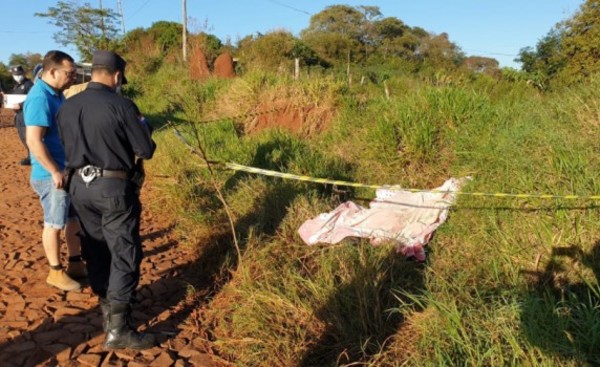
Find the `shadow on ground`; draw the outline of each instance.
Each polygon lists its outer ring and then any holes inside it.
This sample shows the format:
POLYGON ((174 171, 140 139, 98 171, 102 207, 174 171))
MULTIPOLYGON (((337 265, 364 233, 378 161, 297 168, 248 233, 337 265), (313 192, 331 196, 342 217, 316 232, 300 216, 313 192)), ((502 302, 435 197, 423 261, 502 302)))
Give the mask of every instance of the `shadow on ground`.
MULTIPOLYGON (((175 266, 170 266, 177 254, 174 250, 178 245, 177 241, 170 239, 169 235, 174 227, 170 226, 142 236, 145 241, 159 238, 163 242, 145 252, 142 268, 150 268, 142 276, 142 284, 147 276, 151 282, 138 288, 132 310, 133 324, 140 329, 156 334, 160 343, 159 350, 149 354, 133 351, 121 351, 119 355, 102 349, 103 337, 101 312, 96 297, 85 293, 71 292, 66 295, 60 291, 47 299, 44 310, 54 315, 35 322, 33 329, 26 329, 26 322, 21 332, 8 335, 10 339, 0 344, 0 366, 78 366, 81 359, 96 365, 109 362, 124 366, 131 361, 149 365, 155 356, 165 351, 174 361, 180 359, 186 365, 188 358, 178 355, 180 351, 177 347, 184 347, 190 340, 181 340, 177 343, 172 343, 178 336, 191 313, 195 312, 204 300, 202 296, 195 296, 188 291, 189 287, 204 283, 204 278, 211 275, 198 270, 196 263, 203 260, 194 258, 175 266), (81 302, 68 302, 70 298, 81 302), (93 306, 83 307, 82 303, 93 306)), ((192 325, 194 335, 201 336, 200 331, 192 325)))
MULTIPOLYGON (((385 351, 389 344, 393 342, 393 336, 405 326, 405 320, 402 314, 397 311, 400 299, 406 304, 413 304, 411 300, 402 294, 421 295, 425 289, 424 278, 424 264, 406 259, 391 249, 384 262, 377 266, 373 263, 358 261, 354 264, 347 264, 356 268, 356 275, 352 281, 339 287, 322 308, 316 312, 316 316, 327 326, 319 338, 308 342, 310 346, 299 363, 302 367, 315 366, 361 365, 369 364, 374 356, 385 351)), ((365 243, 366 251, 375 251, 370 245, 365 243)))
POLYGON ((590 252, 584 252, 577 246, 553 248, 548 262, 543 270, 530 273, 533 291, 525 295, 522 303, 521 322, 522 330, 530 343, 550 355, 563 359, 569 359, 580 365, 600 365, 600 289, 597 284, 600 274, 600 242, 596 242, 590 252), (580 282, 567 279, 565 272, 582 274, 591 271, 596 279, 590 280, 580 275, 580 282))

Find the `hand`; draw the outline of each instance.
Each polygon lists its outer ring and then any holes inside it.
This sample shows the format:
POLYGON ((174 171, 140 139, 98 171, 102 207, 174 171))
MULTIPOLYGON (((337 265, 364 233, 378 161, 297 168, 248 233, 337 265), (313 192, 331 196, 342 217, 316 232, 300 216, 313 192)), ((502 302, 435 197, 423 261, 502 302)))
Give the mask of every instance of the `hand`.
POLYGON ((54 185, 56 189, 63 189, 65 181, 65 178, 62 172, 58 171, 52 173, 52 178, 54 185))

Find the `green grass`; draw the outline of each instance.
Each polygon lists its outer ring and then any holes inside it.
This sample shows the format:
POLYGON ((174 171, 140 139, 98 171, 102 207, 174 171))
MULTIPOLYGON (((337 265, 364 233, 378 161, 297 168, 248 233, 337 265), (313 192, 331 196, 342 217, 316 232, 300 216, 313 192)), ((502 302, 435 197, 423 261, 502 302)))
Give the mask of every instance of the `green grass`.
MULTIPOLYGON (((337 188, 217 169, 215 177, 232 211, 243 257, 236 262, 225 214, 199 158, 189 154, 169 129, 156 134, 159 150, 148 170, 173 177, 159 187, 169 199, 162 207, 176 217, 181 238, 203 252, 197 267, 215 282, 201 324, 211 332, 215 353, 239 366, 324 366, 347 365, 386 366, 578 366, 600 364, 600 293, 597 277, 600 272, 600 216, 594 203, 586 200, 490 198, 460 196, 448 219, 428 246, 428 261, 421 265, 405 260, 389 246, 372 247, 365 241, 348 241, 332 246, 305 246, 295 232, 303 222, 349 198, 373 197, 373 190, 337 188)), ((541 95, 525 84, 452 75, 421 79, 385 71, 391 94, 387 100, 379 83, 369 82, 348 87, 335 77, 311 78, 301 81, 280 79, 268 74, 253 74, 231 81, 212 80, 202 85, 188 84, 174 101, 183 120, 197 121, 206 117, 231 116, 288 101, 298 104, 309 104, 334 111, 325 129, 297 132, 275 129, 249 133, 244 128, 249 121, 225 121, 193 127, 184 123, 179 127, 188 141, 205 149, 209 158, 298 174, 378 184, 396 184, 416 188, 433 188, 449 177, 473 176, 467 191, 593 195, 599 193, 598 124, 600 92, 598 79, 578 88, 541 95)))

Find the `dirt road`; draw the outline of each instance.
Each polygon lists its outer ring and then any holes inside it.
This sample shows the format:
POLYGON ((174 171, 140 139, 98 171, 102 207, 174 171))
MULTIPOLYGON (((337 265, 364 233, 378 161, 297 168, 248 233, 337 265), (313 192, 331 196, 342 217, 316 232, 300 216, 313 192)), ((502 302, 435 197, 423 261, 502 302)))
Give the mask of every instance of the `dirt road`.
MULTIPOLYGON (((15 129, 10 127, 10 122, 2 121, 0 134, 0 267, 0 366, 215 366, 205 348, 206 339, 200 336, 200 328, 196 321, 197 304, 186 293, 186 278, 193 256, 179 246, 172 232, 172 223, 149 210, 145 205, 142 219, 142 236, 146 256, 143 261, 141 281, 133 314, 134 321, 140 328, 159 334, 161 345, 143 352, 125 351, 110 352, 103 349, 102 319, 96 296, 92 294, 89 286, 78 292, 64 292, 47 285, 45 281, 48 269, 41 242, 43 220, 40 204, 29 184, 30 167, 21 167, 18 162, 24 153, 15 129)), ((153 199, 151 180, 143 188, 142 203, 153 199)))

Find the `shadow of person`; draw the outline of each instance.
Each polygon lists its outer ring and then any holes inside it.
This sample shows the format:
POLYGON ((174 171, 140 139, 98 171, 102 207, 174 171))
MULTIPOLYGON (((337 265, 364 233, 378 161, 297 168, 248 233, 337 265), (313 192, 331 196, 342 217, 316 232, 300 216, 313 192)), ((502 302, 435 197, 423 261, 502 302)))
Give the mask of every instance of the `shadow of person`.
MULTIPOLYGON (((315 316, 325 325, 324 331, 307 342, 310 346, 303 356, 299 365, 304 367, 315 366, 331 366, 363 363, 368 364, 371 358, 386 349, 393 336, 403 327, 405 320, 401 313, 389 311, 398 308, 399 298, 407 304, 412 304, 411 300, 401 294, 419 295, 424 291, 424 264, 408 260, 391 249, 384 259, 375 260, 370 256, 357 256, 353 264, 345 264, 355 270, 353 278, 348 282, 340 285, 317 312, 315 316)), ((365 243, 363 248, 356 251, 371 253, 378 250, 365 243)))
MULTIPOLYGON (((189 262, 177 267, 162 266, 160 277, 138 291, 136 303, 145 307, 133 313, 134 319, 141 321, 151 319, 149 331, 160 334, 160 340, 164 341, 180 333, 182 323, 189 318, 190 314, 196 311, 216 295, 231 278, 233 271, 238 265, 238 258, 231 231, 228 226, 216 226, 195 245, 193 257, 189 262), (157 299, 163 300, 156 304, 152 303, 157 299)), ((308 188, 293 182, 268 179, 260 191, 248 196, 249 202, 244 204, 246 209, 242 215, 233 218, 239 247, 242 256, 246 249, 247 239, 252 234, 259 236, 271 236, 275 234, 287 213, 289 206, 297 196, 307 192, 308 188)), ((281 146, 272 142, 259 145, 251 165, 260 165, 281 146)), ((233 192, 247 188, 242 182, 247 175, 239 172, 225 183, 226 191, 233 192)), ((214 211, 216 207, 222 205, 217 200, 207 202, 214 207, 198 209, 214 211)), ((203 195, 213 195, 208 189, 198 188, 203 191, 203 195)), ((287 159, 282 158, 279 163, 287 166, 287 159)), ((153 254, 153 248, 148 248, 145 252, 153 254)), ((197 328, 195 332, 202 334, 206 332, 197 328)), ((159 260, 161 255, 155 256, 159 260)))
MULTIPOLYGON (((103 320, 97 297, 91 294, 90 289, 86 288, 81 292, 61 292, 31 278, 27 289, 17 289, 9 296, 5 295, 8 287, 3 287, 3 301, 7 310, 0 317, 2 329, 7 327, 10 331, 0 338, 0 366, 55 366, 78 365, 80 357, 92 366, 102 363, 136 361, 144 365, 152 363, 151 355, 144 355, 140 352, 124 350, 114 353, 103 348, 105 334, 102 328, 103 320)), ((132 323, 135 328, 156 334, 160 343, 176 337, 185 318, 194 310, 194 305, 187 304, 187 288, 190 283, 198 284, 195 257, 184 253, 178 242, 170 237, 172 226, 166 226, 142 235, 147 242, 143 244, 145 256, 142 262, 142 274, 136 294, 136 301, 132 306, 132 323), (167 237, 158 237, 158 233, 167 237)), ((170 345, 163 344, 158 347, 174 357, 179 352, 170 345)))
POLYGON ((174 224, 171 224, 167 226, 168 227, 158 229, 154 231, 141 235, 141 238, 142 242, 147 241, 156 240, 154 239, 162 238, 167 236, 174 230, 175 226, 174 224))
MULTIPOLYGON (((38 366, 43 364, 50 366, 62 365, 71 358, 74 353, 78 356, 84 347, 88 350, 99 347, 103 341, 102 318, 99 307, 85 308, 81 305, 64 305, 68 302, 58 301, 58 297, 50 296, 57 303, 49 302, 44 308, 47 313, 51 313, 54 315, 36 319, 33 328, 27 328, 26 323, 17 329, 13 329, 6 339, 0 345, 0 366, 38 366), (74 351, 79 348, 78 352, 74 351)), ((90 295, 77 293, 83 298, 90 295)), ((3 321, 7 322, 6 316, 3 321)))
MULTIPOLYGON (((137 292, 132 314, 134 325, 149 324, 148 328, 141 327, 142 331, 158 333, 162 348, 172 357, 182 359, 178 349, 190 342, 190 333, 184 338, 179 336, 190 315, 221 290, 230 279, 232 271, 237 265, 237 257, 229 228, 214 228, 214 232, 199 245, 193 254, 182 254, 178 241, 170 237, 173 227, 168 226, 143 233, 145 258, 142 263, 142 278, 137 292), (178 339, 172 346, 166 341, 178 339)), ((41 302, 55 304, 35 316, 43 321, 32 323, 27 322, 23 312, 14 320, 2 320, 13 323, 10 330, 15 331, 0 340, 0 366, 66 365, 86 355, 87 362, 98 365, 113 362, 121 357, 103 349, 102 315, 95 296, 83 293, 80 298, 76 293, 60 294, 55 292, 55 296, 45 299, 41 302)), ((263 191, 254 194, 245 214, 236 218, 234 223, 240 242, 240 250, 244 252, 247 237, 252 233, 268 236, 275 234, 290 205, 296 196, 308 191, 308 187, 290 182, 269 179, 263 191)), ((253 164, 266 159, 279 146, 268 143, 259 148, 253 164)), ((136 361, 142 365, 151 363, 151 355, 135 352, 129 353, 126 361, 136 361)), ((238 190, 242 174, 237 176, 227 184, 229 190, 238 190)), ((24 299, 18 300, 21 306, 31 305, 25 290, 24 299)), ((195 336, 203 331, 194 329, 195 336)), ((328 188, 319 188, 328 192, 328 188)))
MULTIPOLYGON (((251 202, 245 203, 245 213, 234 218, 234 225, 241 252, 245 251, 247 239, 251 233, 260 236, 271 236, 275 234, 286 214, 291 203, 300 195, 305 195, 311 190, 316 190, 320 194, 326 196, 333 194, 331 185, 324 185, 313 186, 299 185, 295 182, 276 178, 267 178, 262 189, 245 196, 251 202)), ((210 293, 216 291, 221 288, 224 282, 228 281, 230 270, 236 268, 238 260, 230 228, 224 226, 215 229, 198 246, 200 254, 196 264, 207 274, 212 275, 204 280, 213 285, 214 289, 210 293)), ((250 163, 251 166, 267 169, 286 171, 291 161, 295 160, 293 142, 285 136, 276 135, 272 140, 258 145, 250 163)), ((237 172, 225 182, 224 187, 227 192, 234 192, 244 190, 247 186, 243 181, 254 175, 243 172, 237 172)), ((324 160, 323 164, 326 168, 335 164, 324 160)), ((217 201, 213 201, 212 205, 221 206, 217 201)), ((203 195, 211 195, 206 190, 203 195)), ((199 208, 204 211, 210 208, 199 208)))
MULTIPOLYGON (((148 365, 152 362, 152 355, 130 350, 123 350, 114 352, 103 349, 103 343, 105 334, 102 329, 102 316, 97 297, 91 294, 89 289, 79 292, 63 292, 49 288, 44 284, 40 284, 40 290, 22 292, 22 296, 14 296, 18 304, 12 304, 10 299, 4 299, 9 308, 20 306, 24 308, 34 306, 38 312, 12 312, 13 316, 2 315, 2 324, 10 323, 13 331, 4 338, 0 338, 0 366, 52 366, 77 365, 79 358, 85 358, 85 363, 96 365, 120 361, 126 363, 133 361, 143 365, 148 365), (26 322, 28 317, 37 317, 33 324, 26 322)), ((181 341, 172 345, 166 342, 177 337, 182 330, 187 318, 206 299, 198 296, 190 299, 188 292, 190 286, 197 289, 206 284, 204 279, 212 276, 199 268, 194 255, 184 254, 177 241, 169 238, 155 238, 150 246, 144 245, 147 253, 142 263, 142 276, 135 297, 136 301, 132 305, 132 326, 139 330, 155 334, 160 344, 158 348, 175 358, 186 361, 185 357, 178 356, 178 348, 186 343, 181 341)))
POLYGON ((548 354, 561 358, 569 359, 580 365, 600 365, 600 288, 597 284, 600 273, 600 241, 588 252, 584 252, 577 246, 553 248, 548 262, 542 271, 525 272, 531 281, 532 291, 524 295, 521 305, 521 329, 530 343, 548 354), (581 281, 571 281, 566 274, 575 270, 581 281))

